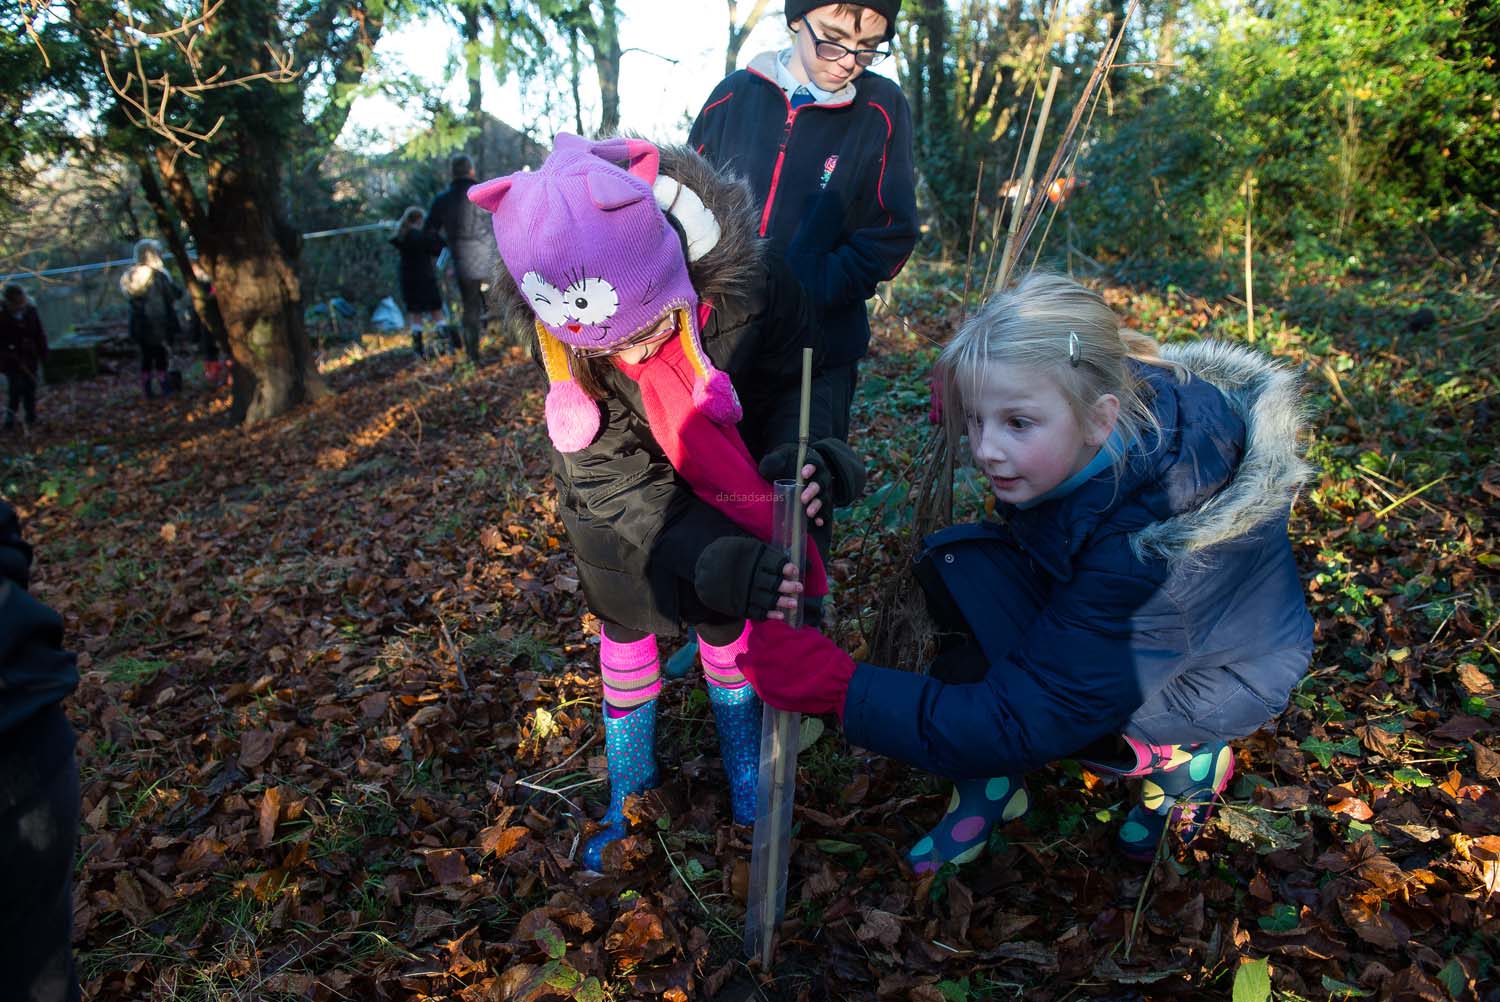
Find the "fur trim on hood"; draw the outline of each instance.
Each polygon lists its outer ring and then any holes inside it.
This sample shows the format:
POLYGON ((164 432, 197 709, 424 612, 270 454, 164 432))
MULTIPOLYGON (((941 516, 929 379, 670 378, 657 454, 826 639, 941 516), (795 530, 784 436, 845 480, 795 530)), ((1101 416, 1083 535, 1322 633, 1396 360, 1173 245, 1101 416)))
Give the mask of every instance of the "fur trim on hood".
POLYGON ((1284 514, 1313 470, 1302 458, 1300 439, 1307 414, 1296 373, 1251 349, 1214 340, 1162 346, 1161 355, 1218 388, 1246 427, 1246 450, 1233 479, 1201 507, 1147 527, 1132 535, 1131 544, 1141 559, 1156 558, 1178 563, 1211 546, 1241 536, 1258 524, 1284 514))
POLYGON ((138 298, 144 296, 150 288, 157 269, 149 265, 143 264, 137 264, 128 269, 121 277, 120 286, 123 292, 131 298, 138 298))
MULTIPOLYGON (((700 299, 721 308, 727 303, 746 298, 754 289, 762 271, 762 244, 756 233, 759 220, 750 186, 737 176, 717 169, 686 145, 659 145, 661 175, 672 177, 697 194, 718 222, 722 233, 713 249, 688 265, 689 277, 700 299)), ((497 266, 488 295, 493 312, 498 316, 504 333, 513 344, 529 344, 535 338, 535 315, 503 264, 497 266)))

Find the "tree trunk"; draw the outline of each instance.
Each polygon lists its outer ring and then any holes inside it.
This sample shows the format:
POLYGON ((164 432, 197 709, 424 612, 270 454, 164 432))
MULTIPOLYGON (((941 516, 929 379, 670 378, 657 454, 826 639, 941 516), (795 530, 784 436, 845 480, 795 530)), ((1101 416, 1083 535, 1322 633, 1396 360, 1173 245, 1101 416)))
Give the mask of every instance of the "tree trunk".
POLYGON ((137 161, 138 172, 146 199, 157 219, 158 227, 178 264, 184 287, 189 293, 194 309, 200 320, 209 330, 217 345, 226 343, 224 322, 216 301, 209 293, 208 289, 195 278, 191 260, 180 228, 172 217, 154 170, 148 160, 143 158, 137 161))
POLYGON ((581 68, 579 46, 579 34, 577 26, 569 26, 569 80, 575 120, 575 132, 579 135, 585 135, 582 113, 581 92, 581 68))
POLYGON ((223 251, 215 257, 219 296, 236 365, 232 416, 249 426, 282 414, 301 404, 324 396, 329 392, 315 367, 303 320, 300 284, 294 260, 287 257, 270 231, 269 222, 258 213, 244 213, 223 235, 223 251))
MULTIPOLYGON (((1106 44, 1109 37, 1127 29, 1126 18, 1129 7, 1127 0, 1110 0, 1106 44)), ((1112 72, 1107 81, 1115 101, 1122 99, 1131 83, 1130 74, 1122 72, 1112 72)), ((1131 58, 1129 37, 1128 32, 1122 40, 1116 59, 1119 62, 1127 62, 1131 58)))
MULTIPOLYGON (((1160 63, 1171 63, 1173 59, 1181 7, 1175 0, 1167 0, 1163 7, 1153 51, 1154 59, 1160 63)), ((1154 68, 1158 80, 1164 80, 1171 72, 1171 67, 1165 65, 1154 68)))
POLYGON ((935 119, 946 117, 953 106, 953 99, 949 93, 946 60, 948 53, 948 34, 947 11, 945 5, 939 2, 924 10, 920 16, 922 26, 925 30, 926 86, 928 97, 928 115, 935 119))
POLYGON ((240 150, 229 151, 234 160, 209 163, 205 203, 200 203, 180 160, 158 150, 158 165, 175 206, 192 231, 200 255, 216 282, 215 292, 224 321, 234 365, 232 418, 249 426, 273 418, 329 393, 315 366, 303 319, 300 283, 296 267, 297 235, 281 221, 274 177, 238 165, 275 162, 273 152, 256 148, 255 139, 247 136, 240 139, 240 150))
POLYGON ((484 159, 485 148, 484 123, 482 104, 482 57, 480 43, 480 16, 477 6, 466 5, 463 11, 462 33, 468 89, 467 124, 476 130, 475 135, 468 142, 468 152, 473 160, 477 177, 486 177, 484 159))
POLYGON ((897 52, 904 55, 902 76, 906 83, 911 99, 914 135, 921 140, 927 135, 927 91, 924 72, 923 49, 925 42, 925 33, 920 23, 913 22, 909 27, 906 38, 910 40, 909 45, 904 46, 897 52))
POLYGON ((601 96, 601 119, 598 134, 611 134, 619 129, 619 80, 621 55, 618 33, 618 18, 615 0, 599 0, 600 14, 592 39, 595 61, 601 96))
POLYGON ((727 0, 729 17, 729 30, 725 64, 725 76, 736 71, 738 59, 738 55, 746 40, 758 24, 765 12, 770 0, 755 0, 754 5, 745 18, 743 23, 737 23, 739 0, 727 0))

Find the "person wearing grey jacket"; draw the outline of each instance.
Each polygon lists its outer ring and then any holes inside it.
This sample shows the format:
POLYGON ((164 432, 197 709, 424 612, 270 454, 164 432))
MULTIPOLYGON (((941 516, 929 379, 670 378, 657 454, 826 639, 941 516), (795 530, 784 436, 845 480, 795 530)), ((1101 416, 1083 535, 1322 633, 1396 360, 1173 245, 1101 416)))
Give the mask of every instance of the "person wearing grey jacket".
POLYGON ((477 183, 472 159, 465 153, 452 157, 450 168, 452 179, 448 188, 435 197, 427 214, 425 231, 441 235, 453 259, 462 301, 461 321, 466 355, 473 364, 479 364, 479 342, 484 304, 484 293, 493 279, 499 261, 488 214, 468 200, 468 190, 477 183))

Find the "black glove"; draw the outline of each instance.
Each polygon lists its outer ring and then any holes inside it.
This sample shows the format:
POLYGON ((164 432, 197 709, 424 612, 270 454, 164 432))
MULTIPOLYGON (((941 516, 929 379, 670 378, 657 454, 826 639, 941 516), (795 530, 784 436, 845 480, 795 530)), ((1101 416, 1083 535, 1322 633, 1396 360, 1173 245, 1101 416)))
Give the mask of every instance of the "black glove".
POLYGON ((831 476, 831 502, 833 507, 846 507, 859 498, 865 489, 867 478, 865 465, 858 455, 842 440, 830 437, 811 444, 811 449, 819 453, 829 469, 831 476))
MULTIPOLYGON (((837 507, 845 507, 858 498, 866 485, 866 471, 862 462, 847 444, 836 438, 829 437, 811 444, 807 451, 806 462, 816 468, 811 480, 819 485, 819 497, 823 500, 825 512, 837 507)), ((787 443, 773 449, 764 456, 757 468, 761 476, 772 481, 779 479, 791 480, 796 478, 797 443, 787 443)))
MULTIPOLYGON (((787 443, 770 450, 757 465, 760 476, 773 483, 778 480, 795 480, 797 476, 796 460, 799 447, 796 443, 787 443)), ((817 449, 809 446, 804 463, 813 465, 815 470, 809 482, 819 484, 819 497, 824 504, 820 514, 827 514, 831 509, 830 495, 832 488, 832 476, 827 463, 817 449)))
POLYGON ((783 568, 788 561, 787 554, 753 538, 732 536, 716 539, 703 550, 695 564, 695 588, 701 601, 715 611, 737 618, 764 619, 767 613, 776 607, 783 568))

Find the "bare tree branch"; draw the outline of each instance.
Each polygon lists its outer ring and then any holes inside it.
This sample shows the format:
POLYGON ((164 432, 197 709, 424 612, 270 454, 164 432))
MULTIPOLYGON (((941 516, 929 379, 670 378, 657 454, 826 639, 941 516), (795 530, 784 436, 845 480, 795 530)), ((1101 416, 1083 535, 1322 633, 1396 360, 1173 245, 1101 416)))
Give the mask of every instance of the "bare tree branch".
MULTIPOLYGON (((198 157, 197 144, 211 140, 225 121, 222 115, 209 127, 191 127, 174 114, 185 103, 213 91, 247 86, 260 81, 276 84, 290 83, 300 75, 291 50, 279 51, 268 42, 265 46, 272 68, 230 78, 226 66, 205 67, 198 42, 213 30, 213 20, 226 0, 204 0, 197 14, 184 14, 177 26, 148 31, 137 24, 129 4, 101 23, 91 19, 79 0, 67 0, 66 6, 80 32, 91 40, 108 84, 130 122, 168 141, 178 153, 198 157), (188 80, 176 79, 166 71, 154 76, 147 69, 148 56, 158 47, 175 51, 188 71, 188 80), (119 66, 132 66, 121 79, 119 66)), ((35 10, 39 11, 46 0, 25 0, 35 10)))

